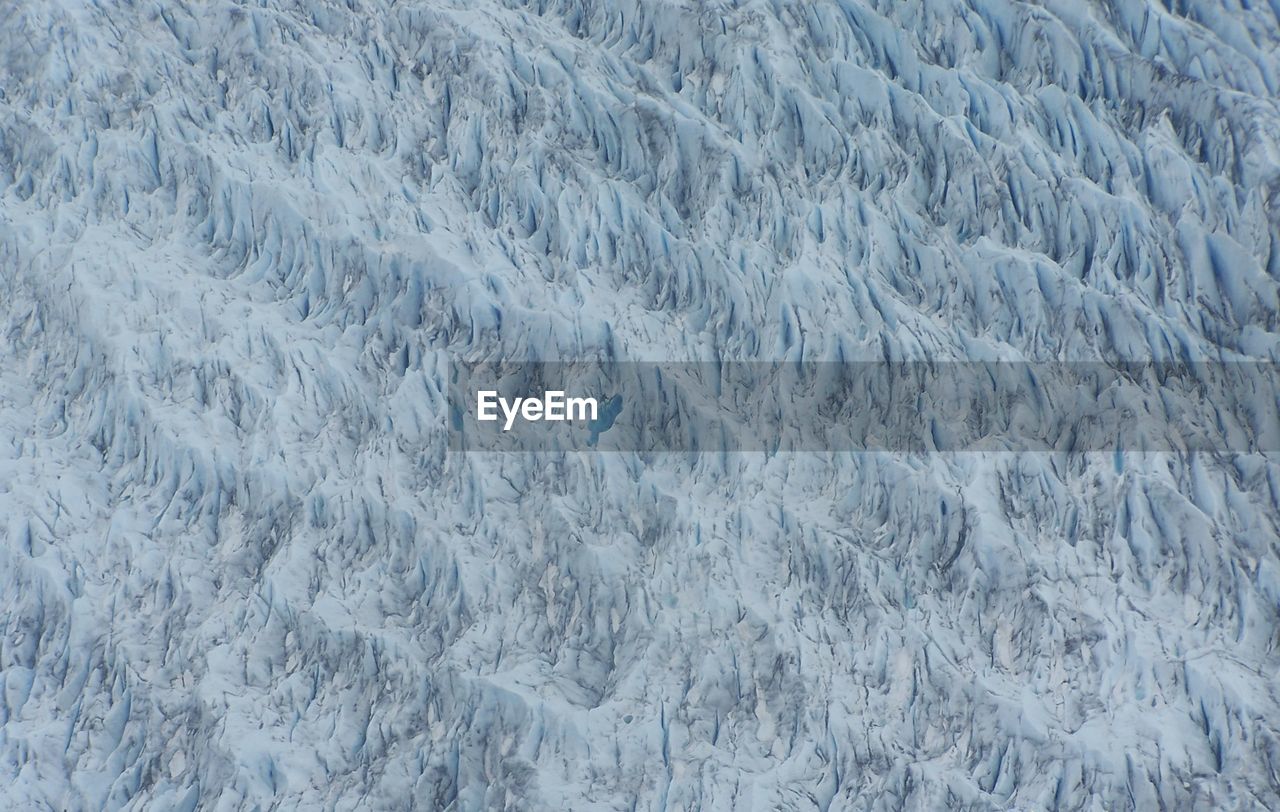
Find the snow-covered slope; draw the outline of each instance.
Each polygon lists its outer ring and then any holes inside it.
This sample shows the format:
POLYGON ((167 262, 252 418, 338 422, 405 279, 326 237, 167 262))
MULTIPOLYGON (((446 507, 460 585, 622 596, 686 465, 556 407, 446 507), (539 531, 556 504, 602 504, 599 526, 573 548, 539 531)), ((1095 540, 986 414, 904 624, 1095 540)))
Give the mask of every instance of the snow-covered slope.
POLYGON ((1280 10, 1273 0, 670 2, 57 2, 26 0, 0 5, 0 807, 60 809, 613 809, 1262 808, 1280 806, 1280 464, 1262 454, 449 454, 445 399, 451 359, 1278 359, 1280 235, 1280 10))

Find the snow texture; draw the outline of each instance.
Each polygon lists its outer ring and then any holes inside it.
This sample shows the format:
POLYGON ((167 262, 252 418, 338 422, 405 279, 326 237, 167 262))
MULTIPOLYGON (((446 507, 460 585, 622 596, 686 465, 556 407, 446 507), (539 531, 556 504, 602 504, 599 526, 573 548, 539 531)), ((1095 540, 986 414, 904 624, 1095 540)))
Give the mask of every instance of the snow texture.
POLYGON ((445 406, 451 360, 633 359, 1280 360, 1280 7, 1275 0, 708 0, 440 0, 10 0, 0 4, 0 807, 7 809, 841 810, 846 809, 1260 809, 1280 807, 1280 458, 1262 453, 451 454, 445 406))

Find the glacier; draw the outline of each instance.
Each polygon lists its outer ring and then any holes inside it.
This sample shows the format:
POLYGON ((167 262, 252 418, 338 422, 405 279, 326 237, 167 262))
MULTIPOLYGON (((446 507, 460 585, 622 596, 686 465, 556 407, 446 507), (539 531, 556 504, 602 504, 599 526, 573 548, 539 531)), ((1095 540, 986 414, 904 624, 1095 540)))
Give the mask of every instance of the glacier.
POLYGON ((1280 361, 1280 12, 1277 0, 405 0, 21 0, 0 5, 0 808, 13 809, 839 810, 844 809, 1267 809, 1280 804, 1280 459, 1264 450, 1055 453, 462 453, 450 449, 447 404, 451 361, 987 360, 1280 361))

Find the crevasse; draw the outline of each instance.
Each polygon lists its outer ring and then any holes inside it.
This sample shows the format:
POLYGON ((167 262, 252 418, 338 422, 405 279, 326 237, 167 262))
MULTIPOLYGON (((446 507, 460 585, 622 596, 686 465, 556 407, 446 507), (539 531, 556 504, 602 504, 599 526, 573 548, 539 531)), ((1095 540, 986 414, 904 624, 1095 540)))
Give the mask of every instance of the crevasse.
POLYGON ((308 2, 101 4, 33 0, 8 9, 0 27, 0 807, 422 809, 1268 808, 1277 806, 1280 469, 1268 455, 1095 454, 463 455, 447 451, 447 359, 1277 359, 1280 257, 1280 11, 1264 2, 918 2, 308 2))

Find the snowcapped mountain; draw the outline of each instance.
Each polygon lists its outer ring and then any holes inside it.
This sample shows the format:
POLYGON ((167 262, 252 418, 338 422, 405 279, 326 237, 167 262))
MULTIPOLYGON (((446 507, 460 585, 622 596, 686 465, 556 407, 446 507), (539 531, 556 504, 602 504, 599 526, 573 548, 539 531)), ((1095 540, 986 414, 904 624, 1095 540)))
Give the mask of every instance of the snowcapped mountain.
POLYGON ((1274 0, 821 0, 805 2, 310 0, 98 2, 23 0, 0 5, 0 808, 22 809, 827 810, 848 809, 1262 809, 1280 803, 1280 459, 1254 449, 1197 452, 1016 453, 461 453, 449 450, 448 389, 455 359, 694 361, 863 359, 1280 361, 1280 8, 1274 0))

